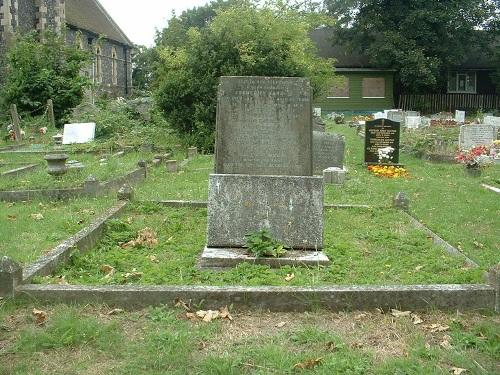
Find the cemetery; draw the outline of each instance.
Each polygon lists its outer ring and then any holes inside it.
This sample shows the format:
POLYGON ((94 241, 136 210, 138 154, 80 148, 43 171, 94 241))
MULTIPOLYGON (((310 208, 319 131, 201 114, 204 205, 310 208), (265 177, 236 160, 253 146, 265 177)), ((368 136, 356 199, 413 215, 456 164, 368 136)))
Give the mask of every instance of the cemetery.
MULTIPOLYGON (((310 44, 295 38, 303 26, 303 15, 285 16, 266 34, 241 24, 243 58, 235 63, 227 53, 222 70, 201 50, 225 48, 231 21, 259 25, 261 9, 235 5, 216 10, 204 30, 181 31, 185 19, 171 15, 182 27, 157 34, 159 54, 134 61, 135 70, 156 63, 155 83, 121 99, 109 94, 120 88, 100 82, 105 93, 94 88, 63 110, 56 89, 54 99, 34 101, 14 100, 0 89, 0 373, 175 374, 495 374, 498 370, 500 291, 500 108, 455 108, 432 112, 403 97, 404 107, 391 109, 392 94, 379 97, 377 73, 396 80, 395 69, 340 67, 339 72, 360 87, 361 102, 345 93, 328 93, 328 102, 318 98, 333 73, 324 73, 331 62, 318 62, 304 54, 310 44), (270 34, 294 41, 293 57, 271 50, 258 57, 248 41, 270 34), (342 98, 354 108, 369 102, 369 109, 342 111, 342 98)), ((393 91, 393 84, 386 81, 383 86, 393 91)))

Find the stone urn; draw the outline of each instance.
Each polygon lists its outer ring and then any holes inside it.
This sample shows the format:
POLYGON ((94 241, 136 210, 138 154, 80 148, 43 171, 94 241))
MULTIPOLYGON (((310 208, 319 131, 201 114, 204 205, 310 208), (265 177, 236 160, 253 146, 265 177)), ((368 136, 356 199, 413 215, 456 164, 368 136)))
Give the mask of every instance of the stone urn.
POLYGON ((467 176, 476 177, 480 177, 482 172, 480 167, 466 167, 465 170, 465 172, 467 176))
POLYGON ((62 145, 63 141, 63 135, 59 133, 57 134, 52 137, 55 145, 62 145))
POLYGON ((70 157, 66 154, 47 154, 44 159, 47 161, 48 166, 47 171, 49 175, 55 176, 59 176, 64 175, 67 171, 66 160, 70 157))

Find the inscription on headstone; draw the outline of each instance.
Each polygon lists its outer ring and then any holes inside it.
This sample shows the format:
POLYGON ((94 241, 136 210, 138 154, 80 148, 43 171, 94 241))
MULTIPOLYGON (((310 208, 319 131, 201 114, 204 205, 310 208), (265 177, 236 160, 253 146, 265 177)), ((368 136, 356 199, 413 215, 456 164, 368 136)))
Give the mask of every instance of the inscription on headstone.
POLYGON ((311 88, 308 80, 304 78, 264 77, 221 77, 218 98, 216 134, 216 174, 285 175, 312 176, 312 119, 311 88))
POLYGON ((460 127, 460 136, 459 141, 461 149, 469 149, 479 145, 490 145, 496 138, 497 132, 495 126, 491 125, 483 125, 476 124, 472 125, 464 125, 460 127))
POLYGON ((317 175, 322 175, 324 169, 334 167, 343 168, 344 162, 345 142, 345 138, 339 135, 313 131, 313 157, 314 173, 317 175))
POLYGON ((399 163, 400 123, 385 119, 377 119, 379 120, 367 121, 365 127, 365 163, 370 164, 377 164, 381 162, 385 164, 392 163, 396 164, 399 163), (379 150, 388 148, 388 147, 392 148, 391 158, 388 160, 380 160, 380 155, 379 150))

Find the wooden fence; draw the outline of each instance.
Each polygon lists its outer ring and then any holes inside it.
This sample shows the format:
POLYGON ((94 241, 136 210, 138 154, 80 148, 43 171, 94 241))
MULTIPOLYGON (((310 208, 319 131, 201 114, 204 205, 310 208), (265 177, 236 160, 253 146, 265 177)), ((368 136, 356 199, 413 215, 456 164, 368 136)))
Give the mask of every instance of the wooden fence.
POLYGON ((475 111, 481 109, 484 111, 500 109, 500 95, 496 94, 485 95, 469 94, 426 94, 422 95, 412 94, 401 94, 399 98, 399 108, 406 110, 418 110, 427 113, 434 113, 442 111, 447 111, 452 112, 456 110, 471 110, 475 111))

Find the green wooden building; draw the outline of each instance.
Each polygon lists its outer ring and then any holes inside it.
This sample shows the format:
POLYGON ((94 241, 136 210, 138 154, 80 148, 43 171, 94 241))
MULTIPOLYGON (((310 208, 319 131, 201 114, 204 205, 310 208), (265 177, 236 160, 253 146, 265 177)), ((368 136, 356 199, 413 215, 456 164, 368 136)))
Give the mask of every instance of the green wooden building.
POLYGON ((371 66, 366 56, 347 52, 343 47, 333 46, 331 40, 331 30, 321 27, 310 34, 318 49, 318 54, 322 57, 336 59, 335 70, 338 78, 326 95, 315 99, 314 107, 321 107, 323 112, 353 112, 357 113, 374 112, 394 108, 394 78, 395 70, 382 69, 371 66))

